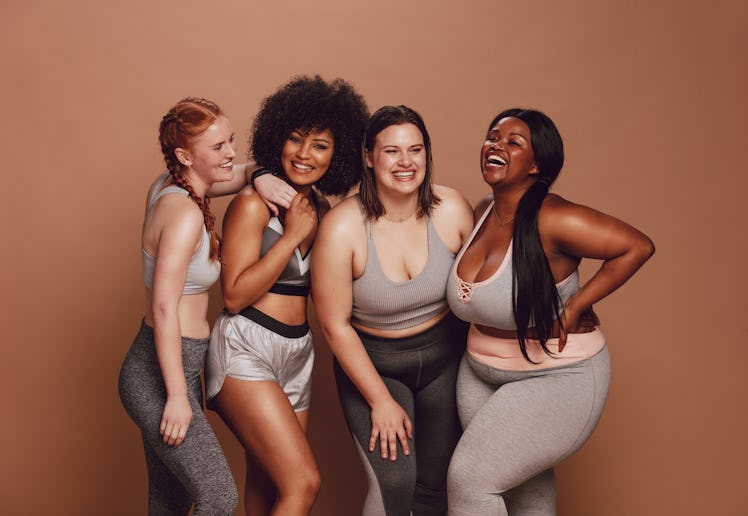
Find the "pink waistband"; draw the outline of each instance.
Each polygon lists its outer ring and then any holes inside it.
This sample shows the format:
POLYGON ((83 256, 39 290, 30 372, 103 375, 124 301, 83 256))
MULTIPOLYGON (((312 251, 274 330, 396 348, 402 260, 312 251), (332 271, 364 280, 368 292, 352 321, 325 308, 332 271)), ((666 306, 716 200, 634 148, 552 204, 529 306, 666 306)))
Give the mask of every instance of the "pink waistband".
POLYGON ((587 333, 569 334, 566 344, 562 352, 558 354, 558 339, 549 339, 546 344, 547 348, 555 354, 549 355, 544 352, 538 341, 526 340, 526 349, 529 356, 535 364, 529 362, 523 357, 517 340, 493 337, 482 333, 471 323, 467 343, 467 350, 476 360, 497 369, 523 371, 544 369, 562 366, 588 359, 600 351, 605 346, 605 338, 599 327, 594 331, 587 333))

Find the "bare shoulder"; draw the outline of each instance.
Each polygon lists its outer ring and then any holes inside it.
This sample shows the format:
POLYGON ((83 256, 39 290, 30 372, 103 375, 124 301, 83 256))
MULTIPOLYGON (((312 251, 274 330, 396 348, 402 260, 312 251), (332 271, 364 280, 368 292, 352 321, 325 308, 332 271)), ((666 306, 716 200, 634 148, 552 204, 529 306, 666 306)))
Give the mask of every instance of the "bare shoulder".
POLYGON ((434 185, 434 191, 441 200, 441 203, 437 206, 437 210, 455 211, 459 212, 465 210, 472 211, 470 204, 461 192, 453 188, 441 185, 434 185))
POLYGON ((259 194, 249 186, 246 186, 236 194, 229 204, 226 212, 225 219, 239 217, 246 218, 244 217, 263 220, 266 224, 270 217, 270 212, 259 194))
POLYGON ((474 211, 474 215, 476 222, 479 218, 485 211, 493 201, 493 195, 489 194, 481 199, 476 205, 474 211))
POLYGON ((350 238, 358 234, 361 230, 363 226, 363 216, 357 202, 354 197, 349 197, 337 204, 327 212, 322 221, 320 227, 320 231, 327 235, 333 235, 337 238, 350 238))

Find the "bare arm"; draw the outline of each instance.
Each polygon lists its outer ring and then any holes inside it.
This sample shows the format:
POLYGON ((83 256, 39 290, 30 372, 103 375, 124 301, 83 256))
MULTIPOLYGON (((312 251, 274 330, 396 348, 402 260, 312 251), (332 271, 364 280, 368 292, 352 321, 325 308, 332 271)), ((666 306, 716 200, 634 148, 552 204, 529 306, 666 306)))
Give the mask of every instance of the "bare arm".
POLYGON ((234 197, 228 208, 223 223, 222 271, 221 280, 224 302, 228 310, 235 313, 252 304, 265 294, 282 273, 301 241, 313 231, 316 225, 316 213, 313 207, 305 197, 298 195, 294 198, 286 215, 284 233, 266 254, 260 259, 263 232, 269 219, 269 215, 267 209, 257 194, 249 189, 234 197))
MULTIPOLYGON (((590 208, 572 203, 554 195, 544 203, 539 216, 539 227, 542 241, 550 243, 551 252, 550 259, 552 270, 557 257, 589 258, 603 260, 603 264, 588 282, 573 296, 567 302, 565 308, 565 319, 567 330, 573 331, 576 327, 581 313, 610 294, 622 285, 653 255, 655 248, 651 239, 633 227, 613 217, 590 208)), ((566 335, 562 334, 560 344, 565 343, 566 335)))
POLYGON ((292 199, 297 194, 296 190, 282 179, 271 174, 266 174, 257 177, 252 185, 270 210, 276 215, 278 214, 278 207, 288 208, 292 199))
POLYGON ((160 431, 165 443, 171 446, 179 446, 184 439, 192 417, 192 412, 187 395, 187 387, 182 364, 181 331, 178 310, 190 260, 201 236, 203 221, 202 214, 192 201, 183 196, 169 195, 160 200, 160 216, 166 221, 161 229, 157 248, 152 293, 152 303, 155 344, 158 359, 166 390, 167 397, 160 426, 160 431))
POLYGON ((362 394, 371 408, 372 428, 368 450, 373 452, 378 439, 382 458, 397 459, 396 440, 399 440, 405 454, 409 454, 408 438, 412 438, 412 425, 405 411, 393 398, 371 361, 360 339, 350 323, 352 307, 352 290, 354 243, 356 238, 361 238, 360 217, 354 204, 346 203, 332 210, 324 219, 318 232, 312 258, 312 276, 313 294, 317 316, 322 332, 343 369, 362 394))

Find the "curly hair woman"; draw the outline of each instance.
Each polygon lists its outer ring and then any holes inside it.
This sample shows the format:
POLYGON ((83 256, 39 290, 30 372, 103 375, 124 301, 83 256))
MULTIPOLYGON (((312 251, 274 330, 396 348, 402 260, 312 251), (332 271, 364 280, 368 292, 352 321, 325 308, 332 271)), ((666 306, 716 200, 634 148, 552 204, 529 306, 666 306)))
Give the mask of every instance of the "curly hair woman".
POLYGON ((359 181, 361 156, 360 143, 368 113, 364 101, 347 82, 339 79, 328 83, 318 76, 295 78, 264 101, 254 123, 251 147, 254 159, 262 166, 277 172, 296 192, 288 207, 274 215, 256 192, 247 187, 232 200, 224 219, 221 282, 226 310, 218 317, 212 335, 206 368, 207 392, 211 408, 215 408, 245 448, 247 469, 245 504, 247 514, 307 515, 319 491, 319 473, 305 434, 307 428, 313 359, 312 336, 306 319, 311 253, 320 219, 330 206, 322 195, 342 195, 359 181))
POLYGON ((609 386, 609 357, 605 340, 591 307, 626 282, 654 252, 653 242, 638 230, 610 216, 547 192, 560 172, 564 159, 562 139, 553 122, 541 112, 523 109, 509 109, 492 119, 480 154, 483 179, 491 188, 493 194, 476 207, 477 225, 456 260, 447 285, 448 304, 458 317, 471 323, 466 352, 461 363, 457 386, 458 409, 464 432, 452 458, 448 479, 450 516, 524 514, 553 515, 555 511, 554 465, 576 452, 590 436, 602 414, 609 386), (577 268, 584 257, 603 261, 601 268, 581 287, 577 268))
POLYGON ((228 119, 213 102, 198 98, 188 98, 179 102, 163 117, 160 127, 160 144, 168 170, 153 183, 148 194, 141 249, 147 308, 140 329, 125 358, 119 377, 120 398, 129 415, 141 430, 148 470, 149 492, 149 514, 187 514, 193 502, 195 515, 233 515, 238 502, 236 488, 221 448, 202 410, 202 388, 200 376, 209 339, 208 290, 220 274, 219 242, 206 195, 236 192, 247 180, 233 163, 235 155, 234 132, 228 119))

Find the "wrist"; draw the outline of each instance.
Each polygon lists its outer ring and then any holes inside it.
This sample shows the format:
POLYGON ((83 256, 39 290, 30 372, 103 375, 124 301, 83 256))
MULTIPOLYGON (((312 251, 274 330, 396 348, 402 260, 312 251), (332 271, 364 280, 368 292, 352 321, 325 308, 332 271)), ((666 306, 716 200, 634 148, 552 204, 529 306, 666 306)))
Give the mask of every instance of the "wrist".
POLYGON ((251 173, 250 183, 253 188, 255 187, 255 180, 263 175, 270 174, 274 176, 278 176, 275 172, 263 167, 261 167, 251 173))

